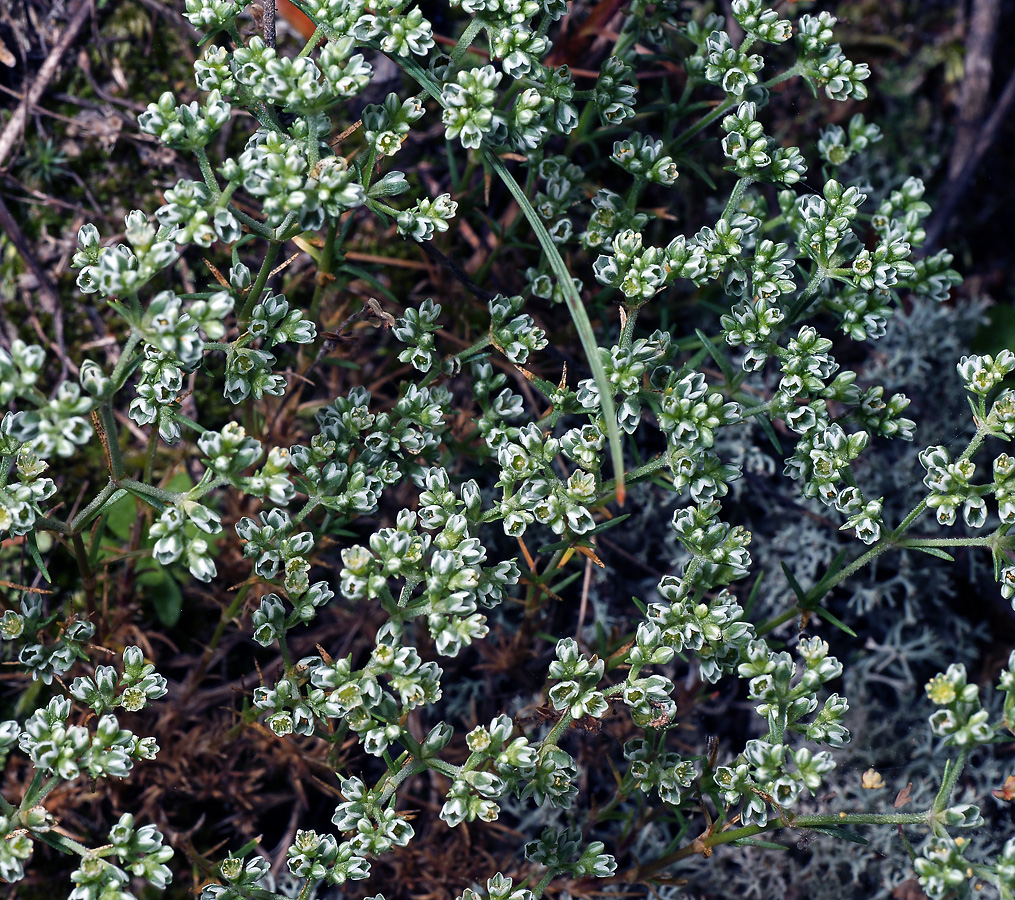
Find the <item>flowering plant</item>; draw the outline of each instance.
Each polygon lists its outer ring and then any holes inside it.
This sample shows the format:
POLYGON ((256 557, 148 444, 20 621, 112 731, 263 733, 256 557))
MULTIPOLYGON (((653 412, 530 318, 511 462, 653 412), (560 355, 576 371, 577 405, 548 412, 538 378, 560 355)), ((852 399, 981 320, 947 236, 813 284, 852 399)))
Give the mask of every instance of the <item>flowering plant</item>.
POLYGON ((194 158, 201 179, 180 178, 152 213, 132 210, 115 245, 88 223, 78 231, 77 285, 123 335, 115 363, 89 359, 44 394, 45 351, 17 340, 0 360, 0 536, 20 539, 40 574, 65 547, 76 560, 87 607, 83 615, 26 585, 0 621, 8 652, 51 693, 29 717, 0 722, 1 751, 19 748, 34 772, 19 804, 0 797, 0 878, 16 882, 39 841, 79 858, 70 898, 129 898, 132 877, 165 889, 174 853, 160 830, 125 813, 97 848, 68 837, 43 802, 64 781, 124 777, 159 749, 121 724, 119 710, 138 714, 169 690, 139 646, 122 649, 122 666, 93 665, 101 540, 119 503, 139 509, 137 549, 156 574, 226 588, 219 567, 245 561, 245 580, 225 607, 194 677, 204 677, 227 632, 238 628, 280 660, 250 692, 240 725, 325 746, 340 796, 329 822, 292 830, 275 866, 251 844, 203 868, 203 899, 282 897, 285 871, 298 898, 368 878, 379 860, 426 839, 405 809, 423 774, 439 791, 435 817, 451 829, 505 818, 524 835, 518 872, 495 871, 461 897, 540 898, 553 883, 657 884, 689 858, 785 829, 863 843, 851 826, 896 826, 926 896, 943 899, 985 884, 1012 898, 1015 840, 1009 833, 969 853, 986 811, 963 795, 963 776, 1015 727, 1015 651, 986 704, 963 662, 952 662, 926 682, 928 728, 946 759, 934 793, 917 810, 838 808, 828 790, 850 737, 848 674, 832 643, 856 636, 839 601, 847 583, 895 551, 949 558, 947 547, 988 551, 1003 598, 1015 596, 1013 460, 997 450, 1015 434, 1014 353, 962 355, 957 368, 973 411, 965 448, 934 445, 918 454, 926 490, 914 501, 880 494, 865 461, 873 447, 916 438, 908 396, 839 362, 918 308, 940 307, 959 280, 947 252, 919 255, 929 208, 916 177, 876 189, 860 162, 881 135, 861 114, 823 131, 812 154, 777 139, 771 111, 775 89, 796 77, 832 101, 864 100, 869 68, 844 56, 829 12, 786 18, 761 0, 732 0, 738 39, 717 15, 685 17, 675 4, 631 2, 592 88, 552 55, 568 5, 562 0, 461 0, 462 34, 445 55, 423 10, 400 0, 296 0, 316 30, 295 56, 275 46, 274 33, 242 34, 249 0, 186 0, 186 18, 204 34, 194 73, 203 98, 185 104, 165 92, 138 117, 140 131, 194 158), (780 456, 800 510, 834 526, 822 544, 837 550, 808 573, 786 565, 783 593, 764 583, 752 554, 743 483, 780 456), (593 570, 629 515, 647 533, 669 518, 672 564, 610 628, 583 629, 593 570), (479 720, 458 665, 507 625, 529 641, 547 679, 541 724, 525 727, 525 696, 507 697, 493 717, 479 720), (466 291, 471 310, 431 298, 405 303, 379 274, 355 266, 355 237, 375 228, 421 246, 466 291), (327 340, 345 340, 365 320, 383 328, 395 390, 317 379, 327 340), (734 747, 683 736, 686 700, 702 703, 713 685, 730 700, 741 682, 755 714, 734 747), (710 181, 698 138, 714 137, 729 184, 696 233, 678 233, 664 205, 696 171, 710 181), (464 267, 433 245, 481 220, 502 254, 525 260, 507 285, 488 261, 464 267), (105 485, 63 513, 61 462, 95 439, 105 452, 105 485), (538 650, 554 603, 566 596, 574 561, 586 564, 578 630, 538 650), (610 788, 589 788, 571 725, 612 736, 610 788), (361 611, 372 632, 357 651, 314 639, 326 615, 344 605, 361 611), (333 282, 356 279, 382 295, 323 335, 333 282), (661 111, 638 76, 646 57, 673 60, 684 94, 661 111), (318 391, 291 444, 276 442, 272 424, 303 391, 318 391), (288 244, 314 262, 314 289, 279 283, 288 244), (382 57, 400 67, 406 88, 374 97, 371 80, 382 57), (448 173, 435 180, 416 148, 434 133, 444 140, 448 173), (230 261, 199 285, 185 262, 207 250, 230 261), (943 527, 962 523, 977 535, 913 536, 928 510, 943 527), (496 192, 514 214, 494 223, 478 197, 496 192), (243 110, 249 133, 234 153, 225 130, 243 110), (448 339, 458 315, 472 340, 448 339), (977 455, 990 451, 989 476, 978 476, 977 455), (573 325, 581 351, 560 338, 573 325), (171 483, 172 458, 188 477, 171 483), (847 531, 864 546, 834 544, 847 531))

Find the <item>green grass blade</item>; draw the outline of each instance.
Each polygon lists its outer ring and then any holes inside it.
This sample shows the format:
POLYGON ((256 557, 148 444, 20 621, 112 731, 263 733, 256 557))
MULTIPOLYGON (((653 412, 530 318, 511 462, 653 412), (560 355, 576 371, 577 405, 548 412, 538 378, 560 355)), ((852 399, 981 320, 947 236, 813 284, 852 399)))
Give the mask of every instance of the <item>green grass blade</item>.
POLYGON ((490 165, 519 205, 549 261, 551 267, 560 284, 570 313, 578 333, 597 387, 599 391, 615 476, 618 503, 623 504, 625 495, 624 469, 621 442, 616 411, 605 370, 599 355, 599 348, 587 313, 564 262, 548 232, 520 186, 507 169, 503 162, 491 152, 484 149, 484 154, 490 165))
MULTIPOLYGON (((568 309, 579 335, 592 375, 600 394, 601 404, 615 476, 617 502, 623 506, 626 493, 621 440, 615 406, 590 320, 565 264, 548 232, 520 186, 500 159, 490 149, 482 148, 483 159, 497 175, 519 205, 547 258, 554 274, 560 283, 568 309)), ((423 90, 439 103, 443 104, 440 87, 416 60, 391 54, 390 59, 417 81, 423 90)))

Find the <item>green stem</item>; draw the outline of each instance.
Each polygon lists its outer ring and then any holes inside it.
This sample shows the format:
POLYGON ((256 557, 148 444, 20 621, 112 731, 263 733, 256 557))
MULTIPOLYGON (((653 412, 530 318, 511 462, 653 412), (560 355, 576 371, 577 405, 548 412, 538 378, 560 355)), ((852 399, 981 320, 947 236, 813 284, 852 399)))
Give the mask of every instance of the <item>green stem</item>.
POLYGON ((453 780, 465 769, 462 767, 455 766, 443 760, 437 758, 433 758, 427 761, 428 767, 437 771, 449 778, 453 780))
POLYGON ((83 529, 98 513, 106 502, 118 489, 116 484, 111 479, 87 506, 76 514, 67 524, 70 532, 77 532, 83 529))
POLYGON ((273 232, 272 239, 281 244, 300 234, 303 230, 298 224, 294 224, 296 220, 296 213, 292 212, 287 215, 283 221, 273 232))
POLYGON ((317 128, 317 119, 313 116, 308 116, 305 120, 307 124, 308 133, 306 145, 308 161, 308 172, 313 173, 319 160, 320 149, 317 128))
POLYGON ((537 884, 532 890, 533 897, 537 900, 540 900, 546 888, 552 880, 557 874, 556 870, 550 868, 543 876, 537 884))
POLYGON ((761 414, 771 414, 772 401, 767 402, 753 407, 742 409, 741 414, 741 418, 745 420, 750 417, 761 414))
POLYGON ((804 290, 791 308, 786 312, 785 321, 787 327, 795 322, 804 311, 815 293, 819 290, 827 275, 827 270, 820 265, 816 263, 816 267, 809 280, 804 290))
MULTIPOLYGON (((740 98, 728 97, 722 103, 701 119, 678 136, 669 149, 671 153, 684 145, 695 135, 711 124, 740 102, 740 98)), ((760 84, 758 88, 770 88, 799 74, 800 70, 799 65, 795 65, 785 72, 760 84)))
MULTIPOLYGON (((627 315, 620 337, 619 346, 623 349, 628 349, 632 348, 635 327, 642 304, 638 304, 624 307, 627 315)), ((627 474, 633 477, 633 472, 627 474)))
POLYGON ((52 790, 58 786, 63 779, 59 776, 54 774, 51 778, 42 785, 30 806, 25 807, 23 803, 23 809, 27 810, 39 805, 42 801, 52 790))
POLYGON ((457 67, 462 58, 484 26, 483 20, 479 18, 474 18, 470 22, 460 37, 456 45, 451 53, 451 58, 453 67, 457 67))
MULTIPOLYGON (((468 347, 453 355, 453 358, 457 359, 460 365, 463 365, 472 358, 480 353, 493 343, 492 335, 487 334, 468 347)), ((426 387, 441 377, 441 368, 435 367, 431 371, 422 381, 420 387, 426 387)))
POLYGON ((989 547, 993 545, 996 539, 996 534, 983 537, 971 537, 959 538, 903 539, 896 542, 895 546, 900 548, 917 549, 924 547, 941 547, 982 546, 989 547))
POLYGON ((489 334, 484 336, 465 349, 455 354, 459 361, 463 363, 482 352, 488 346, 492 343, 492 338, 489 334))
POLYGON ((720 845, 788 827, 799 829, 845 825, 884 825, 927 824, 932 816, 929 812, 921 813, 891 813, 887 814, 847 813, 798 816, 789 821, 775 820, 763 825, 752 825, 718 832, 698 838, 691 843, 644 866, 640 866, 625 875, 628 882, 645 881, 677 862, 720 845))
POLYGON ((273 236, 274 230, 241 210, 230 204, 228 208, 231 213, 242 223, 246 225, 253 233, 263 238, 270 240, 273 236))
POLYGON ((743 176, 736 182, 722 216, 723 220, 729 221, 735 211, 736 211, 745 192, 754 182, 754 178, 750 176, 743 176))
POLYGON ((221 193, 221 189, 218 183, 204 147, 198 147, 195 151, 203 178, 208 188, 216 199, 221 193))
POLYGON ((311 497, 303 508, 292 520, 292 524, 293 526, 297 525, 315 508, 320 505, 321 501, 319 497, 311 497))
POLYGON ((100 856, 104 855, 56 831, 37 832, 32 831, 32 838, 41 841, 67 855, 74 854, 84 857, 91 855, 100 856))
POLYGON ((41 792, 43 781, 43 775, 41 771, 36 769, 29 785, 23 796, 19 809, 22 813, 39 805, 40 800, 46 795, 41 792))
POLYGON ((935 798, 932 808, 934 813, 939 813, 947 807, 953 792, 970 754, 970 748, 963 748, 954 762, 947 766, 940 789, 935 798))
MULTIPOLYGON (((829 578, 820 580, 821 593, 826 594, 859 570, 890 549, 907 546, 917 548, 921 545, 928 546, 991 546, 994 536, 983 538, 958 538, 903 541, 900 537, 926 509, 933 492, 929 492, 927 496, 917 504, 895 529, 886 533, 880 542, 829 578)), ((759 625, 756 632, 759 637, 801 613, 802 609, 798 604, 778 616, 759 625)), ((981 426, 956 462, 964 461, 973 455, 983 443, 988 432, 985 426, 981 426)))
MULTIPOLYGON (((669 461, 665 453, 628 472, 625 477, 629 485, 639 483, 647 476, 652 475, 668 466, 669 461)), ((603 483, 601 492, 597 498, 595 505, 601 505, 612 499, 616 489, 614 479, 603 483)))
POLYGON ((67 523, 61 521, 47 516, 36 517, 35 526, 37 530, 51 531, 58 534, 65 535, 69 535, 72 533, 67 523))
POLYGON ((174 419, 181 424, 184 425, 199 434, 203 434, 208 430, 204 426, 183 414, 177 410, 173 412, 174 419))
POLYGON ((325 33, 323 28, 319 24, 299 54, 297 58, 301 58, 310 54, 324 36, 325 33))
POLYGON ((115 393, 122 387, 122 383, 125 379, 128 367, 133 363, 134 352, 143 337, 133 326, 131 332, 123 348, 119 358, 110 377, 111 388, 110 393, 115 393))
POLYGON ((248 323, 252 311, 260 299, 268 277, 274 266, 281 248, 281 243, 272 241, 267 250, 265 258, 238 317, 240 323, 244 326, 248 323))
POLYGON ((779 627, 786 622, 795 618, 802 610, 795 604, 791 609, 787 610, 783 613, 758 625, 756 629, 756 635, 760 637, 779 627))
POLYGON ((111 475, 113 479, 122 479, 125 473, 122 456, 119 445, 119 435, 112 409, 111 401, 107 400, 101 403, 99 407, 99 415, 105 435, 108 451, 111 475))
POLYGON ((393 796, 399 785, 412 776, 424 771, 428 768, 427 762, 415 760, 410 757, 398 772, 386 776, 383 789, 378 799, 378 805, 383 805, 393 796))
POLYGON ((309 309, 309 317, 311 321, 318 322, 320 310, 323 301, 325 286, 331 281, 329 277, 332 273, 336 237, 338 224, 336 220, 332 219, 328 223, 320 260, 318 264, 318 272, 314 292, 309 309))
POLYGON ((143 495, 144 499, 151 498, 163 503, 174 503, 186 492, 177 492, 169 491, 129 478, 123 478, 116 481, 116 486, 137 494, 143 495))
POLYGON ((153 427, 150 432, 145 462, 142 479, 145 483, 151 483, 155 459, 156 454, 159 442, 159 428, 153 427))

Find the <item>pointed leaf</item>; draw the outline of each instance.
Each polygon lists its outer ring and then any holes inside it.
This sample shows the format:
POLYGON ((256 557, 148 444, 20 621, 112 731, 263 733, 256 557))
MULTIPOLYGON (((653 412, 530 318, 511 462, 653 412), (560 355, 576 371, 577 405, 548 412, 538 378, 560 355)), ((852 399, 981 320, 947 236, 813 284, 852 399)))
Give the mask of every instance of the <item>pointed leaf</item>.
POLYGON ((832 624, 836 627, 856 639, 857 635, 852 629, 823 607, 819 606, 814 606, 811 611, 832 624))
POLYGON ((827 592, 829 588, 827 584, 831 582, 841 569, 848 552, 844 549, 837 554, 822 577, 814 586, 811 590, 812 600, 815 602, 819 601, 827 592))
POLYGON ((610 385, 599 353, 599 346, 580 296, 574 286, 572 278, 544 224, 521 188, 500 159, 485 149, 484 156, 520 207, 536 236, 559 283, 567 306, 580 339, 599 394, 602 414, 606 428, 615 477, 618 504, 623 505, 626 492, 625 487, 622 448, 616 410, 610 385))
POLYGON ((868 845, 869 841, 858 833, 844 827, 832 825, 830 826, 809 826, 808 830, 814 831, 820 833, 843 840, 862 845, 868 845))
POLYGON ((793 573, 784 561, 780 564, 791 588, 797 597, 800 604, 807 608, 808 600, 807 594, 799 584, 793 573))
POLYGON ((31 558, 47 582, 52 583, 51 577, 39 551, 36 532, 33 530, 26 533, 26 542, 31 558))
POLYGON ((954 557, 945 551, 935 547, 905 544, 907 549, 913 549, 950 562, 954 562, 954 557))
POLYGON ((765 570, 759 570, 757 578, 751 588, 744 609, 744 618, 747 619, 760 592, 761 585, 765 574, 765 570))
POLYGON ((614 527, 629 518, 631 514, 630 513, 617 516, 601 523, 588 532, 585 532, 583 536, 586 537, 599 534, 614 527))
POLYGON ((776 451, 781 455, 785 454, 772 424, 768 417, 763 414, 760 414, 755 417, 759 425, 771 442, 776 451))
POLYGON ((735 846, 743 846, 747 845, 774 850, 789 850, 788 846, 777 843, 748 837, 732 842, 735 846))
POLYGON ((736 376, 732 367, 727 357, 720 351, 702 329, 696 329, 695 333, 701 341, 708 353, 719 368, 725 378, 728 385, 732 385, 734 383, 736 376))

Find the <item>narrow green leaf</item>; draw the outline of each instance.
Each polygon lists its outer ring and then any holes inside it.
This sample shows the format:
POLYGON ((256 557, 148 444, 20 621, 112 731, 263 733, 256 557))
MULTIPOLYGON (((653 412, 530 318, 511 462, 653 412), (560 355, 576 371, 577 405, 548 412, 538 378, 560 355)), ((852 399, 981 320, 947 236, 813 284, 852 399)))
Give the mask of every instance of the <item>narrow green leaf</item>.
POLYGON ((36 532, 33 530, 26 533, 26 542, 31 558, 45 579, 47 583, 52 583, 51 577, 39 551, 36 532))
POLYGON ((811 611, 852 637, 856 638, 857 634, 852 629, 823 607, 819 606, 814 606, 811 611))
POLYGON ((503 162, 491 152, 484 150, 484 157, 515 199, 536 236, 562 289, 573 322, 577 330, 598 390, 609 443, 615 478, 618 503, 623 504, 625 495, 623 459, 620 435, 612 393, 599 352, 599 347, 586 311, 569 273, 551 237, 520 186, 507 169, 503 162))
POLYGON ((829 588, 828 586, 841 569, 848 552, 844 549, 837 554, 822 577, 814 586, 811 590, 812 602, 817 602, 821 600, 829 588))
POLYGON ((760 414, 754 417, 757 421, 759 425, 768 437, 776 451, 782 456, 784 453, 781 444, 770 420, 764 414, 760 414))
POLYGON ((966 399, 972 414, 974 420, 980 420, 980 412, 978 409, 976 404, 971 396, 967 395, 966 399))
POLYGON ((780 563, 788 582, 788 583, 802 605, 806 606, 808 602, 807 594, 799 584, 793 573, 784 561, 780 563))
POLYGON ((553 594, 558 594, 568 586, 584 575, 583 569, 579 569, 579 570, 570 575, 548 588, 553 594))
POLYGON ((736 841, 730 842, 737 846, 743 846, 747 845, 774 850, 789 850, 788 846, 773 842, 748 837, 736 841))
POLYGON ((646 604, 637 598, 632 596, 632 601, 634 604, 643 615, 647 615, 647 608, 646 604))
MULTIPOLYGON (((708 354, 707 348, 701 347, 685 362, 685 370, 696 370, 708 354)), ((696 336, 695 341, 699 343, 696 336)))
POLYGON ((868 845, 869 841, 861 835, 856 832, 841 826, 830 825, 832 826, 809 826, 809 830, 854 843, 864 845, 868 845))
POLYGON ((623 514, 603 522, 596 526, 591 530, 583 534, 583 538, 593 535, 597 535, 618 525, 630 517, 631 514, 623 514))
POLYGON ((700 165, 697 161, 690 157, 686 156, 682 156, 680 160, 680 167, 692 171, 713 191, 717 191, 717 185, 703 166, 700 165))
POLYGON ((906 544, 906 548, 920 551, 927 554, 950 562, 954 562, 954 557, 950 554, 940 548, 934 547, 906 544))
POLYGON ((132 495, 141 499, 161 513, 166 510, 166 504, 153 496, 139 491, 130 485, 125 485, 124 489, 132 495))
POLYGON ((732 367, 728 359, 701 329, 696 329, 695 332, 705 348, 722 373, 728 385, 732 385, 734 383, 736 376, 732 367))
POLYGON ((744 618, 747 619, 754 604, 759 594, 763 579, 765 574, 764 570, 759 570, 758 575, 749 593, 744 609, 744 618))
MULTIPOLYGON (((565 264, 544 225, 520 186, 500 159, 488 149, 482 148, 484 162, 497 174, 525 216, 547 258, 551 268, 560 284, 573 322, 579 335, 593 378, 599 391, 615 476, 618 503, 623 504, 626 493, 625 489, 622 448, 615 406, 589 318, 565 264)), ((442 91, 430 75, 416 60, 395 55, 392 60, 408 74, 435 100, 443 107, 442 91)), ((378 49, 375 42, 370 43, 378 49)))

